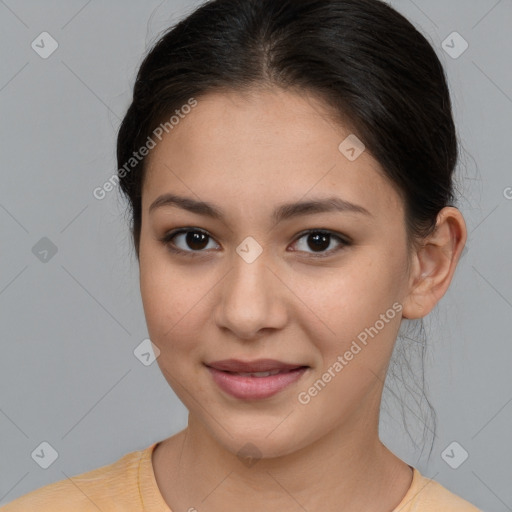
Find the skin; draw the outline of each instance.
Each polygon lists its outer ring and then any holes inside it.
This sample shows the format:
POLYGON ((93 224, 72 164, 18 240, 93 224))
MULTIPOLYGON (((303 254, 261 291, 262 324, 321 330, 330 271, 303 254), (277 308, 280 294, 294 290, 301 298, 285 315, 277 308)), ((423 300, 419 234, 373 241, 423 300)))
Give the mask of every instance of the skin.
POLYGON ((150 152, 142 194, 142 222, 139 252, 141 294, 150 338, 160 352, 157 362, 164 376, 189 411, 188 428, 159 443, 153 454, 153 466, 159 490, 172 511, 266 510, 353 511, 367 510, 388 512, 398 505, 411 484, 412 468, 389 451, 378 438, 379 409, 385 375, 402 318, 422 318, 430 312, 447 290, 466 240, 465 220, 457 209, 449 206, 440 212, 435 233, 408 251, 402 197, 367 150, 351 162, 337 148, 352 131, 334 122, 321 102, 311 95, 262 88, 249 91, 212 93, 198 99, 198 105, 150 152), (310 367, 301 379, 273 397, 256 401, 241 401, 223 393, 215 384, 203 363, 228 358, 247 360, 269 358, 310 367), (396 302, 404 308, 307 404, 298 403, 298 393, 308 390, 366 328, 372 326, 396 302), (371 215, 349 212, 311 213, 276 223, 270 218, 275 207, 284 203, 337 196, 368 209, 371 215), (215 204, 224 214, 223 221, 167 205, 149 212, 149 205, 165 192, 215 204), (161 239, 170 230, 183 227, 201 229, 210 235, 202 245, 190 246, 183 234, 172 241, 187 254, 173 254, 161 239), (303 230, 329 230, 353 241, 345 246, 333 236, 318 251, 303 230), (264 250, 254 262, 248 264, 235 250, 248 235, 254 238, 264 250), (256 446, 261 458, 248 468, 236 454, 248 442, 256 446))

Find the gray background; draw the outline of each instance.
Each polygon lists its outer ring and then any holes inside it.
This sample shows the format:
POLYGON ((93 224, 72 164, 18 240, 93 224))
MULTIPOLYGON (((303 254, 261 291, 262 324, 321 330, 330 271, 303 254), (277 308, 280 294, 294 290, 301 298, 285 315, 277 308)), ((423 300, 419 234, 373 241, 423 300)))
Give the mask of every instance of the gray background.
MULTIPOLYGON (((126 453, 144 448, 186 426, 186 412, 155 364, 144 366, 132 353, 147 335, 139 292, 137 263, 130 244, 124 204, 117 189, 100 202, 91 193, 116 171, 115 139, 120 120, 129 104, 135 73, 146 49, 165 28, 193 9, 197 2, 171 1, 0 1, 0 103, 1 107, 0 270, 0 505, 39 487, 112 462, 126 453), (59 453, 49 469, 42 469, 30 455, 45 440, 59 453), (60 46, 45 60, 30 45, 45 30, 60 46), (48 247, 47 237, 58 250, 44 261, 34 248, 48 247)), ((512 0, 415 0, 389 2, 417 26, 433 44, 447 71, 462 150, 458 172, 459 206, 468 223, 468 244, 450 289, 426 322, 428 339, 427 378, 439 422, 432 456, 427 460, 404 434, 398 405, 382 415, 382 440, 405 460, 486 511, 512 511, 512 400, 511 357, 512 305, 511 238, 512 223, 511 120, 512 108, 512 0), (452 469, 440 455, 452 441, 457 441, 470 455, 458 469, 452 469), (441 43, 455 30, 470 44, 467 50, 455 60, 446 53, 441 43)))

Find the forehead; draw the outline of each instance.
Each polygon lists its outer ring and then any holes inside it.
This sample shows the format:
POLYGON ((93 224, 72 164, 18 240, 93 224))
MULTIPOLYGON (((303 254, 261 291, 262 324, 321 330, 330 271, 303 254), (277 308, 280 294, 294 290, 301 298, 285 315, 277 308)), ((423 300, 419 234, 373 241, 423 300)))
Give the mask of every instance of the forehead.
POLYGON ((147 212, 150 205, 159 194, 171 192, 202 200, 225 204, 227 211, 231 206, 234 213, 285 202, 335 194, 346 200, 360 204, 371 211, 384 212, 394 210, 401 214, 402 203, 395 188, 383 174, 381 167, 368 151, 364 151, 352 162, 339 147, 342 142, 353 135, 349 127, 334 121, 332 114, 321 101, 310 95, 273 89, 244 92, 232 92, 212 93, 198 99, 198 104, 190 113, 182 117, 179 122, 151 151, 146 162, 146 173, 143 191, 143 211, 147 212))

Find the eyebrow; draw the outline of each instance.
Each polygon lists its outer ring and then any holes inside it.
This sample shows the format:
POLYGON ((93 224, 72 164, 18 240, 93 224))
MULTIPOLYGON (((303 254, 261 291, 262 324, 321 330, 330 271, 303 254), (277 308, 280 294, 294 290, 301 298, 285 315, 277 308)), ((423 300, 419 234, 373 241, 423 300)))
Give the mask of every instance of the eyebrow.
MULTIPOLYGON (((276 223, 296 217, 311 214, 329 212, 334 212, 357 213, 369 216, 374 216, 365 208, 338 197, 333 196, 324 199, 320 199, 291 203, 287 203, 277 206, 272 215, 272 219, 276 223)), ((196 200, 168 193, 160 196, 149 206, 149 213, 158 208, 173 206, 178 207, 187 211, 222 221, 224 218, 224 214, 220 208, 211 203, 196 200)))

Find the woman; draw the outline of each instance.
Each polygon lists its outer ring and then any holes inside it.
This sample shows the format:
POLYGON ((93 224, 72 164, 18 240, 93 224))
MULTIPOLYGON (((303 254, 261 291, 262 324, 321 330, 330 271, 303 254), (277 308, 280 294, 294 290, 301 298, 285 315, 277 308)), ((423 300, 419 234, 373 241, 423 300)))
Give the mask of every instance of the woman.
POLYGON ((181 511, 277 510, 402 512, 477 511, 474 506, 427 478, 390 451, 378 438, 379 413, 384 380, 402 319, 420 319, 433 310, 450 285, 466 239, 465 221, 453 202, 452 179, 458 152, 449 94, 442 66, 428 42, 407 20, 382 1, 374 0, 216 0, 206 3, 164 35, 140 65, 132 102, 118 134, 119 183, 131 206, 133 239, 140 269, 140 285, 146 320, 160 370, 189 411, 188 427, 183 431, 99 469, 38 489, 4 507, 5 512, 26 510, 181 511))

